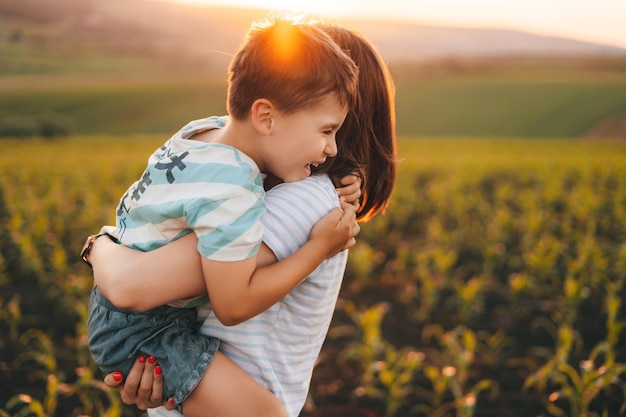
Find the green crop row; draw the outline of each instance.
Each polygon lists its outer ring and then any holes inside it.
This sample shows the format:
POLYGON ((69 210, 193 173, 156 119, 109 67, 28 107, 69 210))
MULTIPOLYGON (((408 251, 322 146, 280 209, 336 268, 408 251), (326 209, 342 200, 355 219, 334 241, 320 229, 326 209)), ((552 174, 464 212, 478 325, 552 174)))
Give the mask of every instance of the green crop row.
MULTIPOLYGON (((446 417, 543 415, 581 417, 622 415, 626 397, 626 351, 623 346, 626 307, 626 144, 622 142, 524 139, 406 139, 401 141, 398 184, 389 211, 363 226, 356 247, 352 249, 338 307, 311 384, 311 400, 303 415, 340 403, 372 409, 378 416, 446 417)), ((114 220, 114 208, 123 191, 141 172, 149 152, 162 143, 162 136, 105 136, 47 140, 5 140, 0 162, 0 383, 0 416, 136 416, 142 414, 121 404, 116 394, 105 388, 85 346, 86 308, 92 274, 77 256, 85 237, 114 220)))

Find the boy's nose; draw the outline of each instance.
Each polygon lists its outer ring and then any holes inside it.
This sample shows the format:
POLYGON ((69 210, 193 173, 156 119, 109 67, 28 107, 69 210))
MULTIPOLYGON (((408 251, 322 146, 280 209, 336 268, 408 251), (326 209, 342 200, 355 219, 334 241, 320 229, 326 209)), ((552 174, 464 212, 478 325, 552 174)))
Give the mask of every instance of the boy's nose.
POLYGON ((335 136, 333 135, 329 140, 326 145, 324 152, 327 156, 334 157, 337 153, 337 146, 335 136))

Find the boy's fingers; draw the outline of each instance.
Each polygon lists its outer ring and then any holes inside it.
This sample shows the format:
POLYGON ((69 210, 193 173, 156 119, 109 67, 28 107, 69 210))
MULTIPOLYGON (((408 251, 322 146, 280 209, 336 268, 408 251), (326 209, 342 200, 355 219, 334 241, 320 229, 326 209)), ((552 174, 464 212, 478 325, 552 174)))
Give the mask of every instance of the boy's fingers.
POLYGON ((356 236, 360 233, 360 226, 359 224, 355 222, 352 229, 354 244, 356 243, 356 239, 355 241, 356 236))
POLYGON ((341 204, 341 208, 344 208, 344 206, 351 206, 353 207, 355 211, 359 209, 360 206, 361 208, 361 203, 358 198, 352 199, 344 197, 339 197, 339 201, 341 204))
POLYGON ((337 190, 340 195, 354 194, 360 191, 360 187, 358 182, 351 182, 353 183, 341 184, 342 186, 339 188, 337 190))
POLYGON ((353 174, 348 174, 340 179, 340 184, 344 186, 344 187, 358 182, 360 178, 357 175, 353 174))
POLYGON ((342 187, 338 188, 337 191, 338 196, 343 200, 353 205, 357 208, 361 205, 359 200, 361 196, 360 180, 356 181, 357 177, 353 175, 347 176, 351 178, 355 181, 354 182, 348 183, 344 183, 342 178, 342 187))
POLYGON ((342 223, 345 222, 354 222, 356 219, 356 210, 354 206, 349 203, 342 201, 341 204, 341 208, 343 211, 341 219, 342 223))
POLYGON ((342 220, 344 212, 343 207, 341 208, 335 207, 330 211, 326 217, 327 221, 336 222, 338 226, 340 222, 342 220))
POLYGON ((347 227, 351 238, 346 244, 345 249, 348 249, 356 245, 356 237, 360 231, 360 225, 356 221, 356 216, 355 207, 349 204, 344 202, 342 205, 343 213, 341 218, 338 224, 343 227, 347 227))
POLYGON ((361 204, 360 199, 360 193, 353 193, 355 194, 347 195, 343 195, 339 197, 341 201, 351 205, 357 209, 359 208, 361 204))

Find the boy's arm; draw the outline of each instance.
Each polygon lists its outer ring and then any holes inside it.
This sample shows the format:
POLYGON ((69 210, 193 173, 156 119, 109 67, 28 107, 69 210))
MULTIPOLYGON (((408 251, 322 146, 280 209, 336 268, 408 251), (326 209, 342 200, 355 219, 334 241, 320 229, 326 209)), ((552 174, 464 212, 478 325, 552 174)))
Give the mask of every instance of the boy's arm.
POLYGON ((336 208, 316 224, 311 232, 311 237, 299 250, 281 261, 265 267, 257 268, 254 257, 244 261, 232 262, 217 262, 203 259, 202 263, 206 286, 211 299, 211 306, 217 318, 225 325, 236 325, 262 312, 285 296, 299 283, 311 273, 326 259, 354 245, 355 241, 354 237, 359 232, 359 227, 355 220, 355 208, 348 204, 342 204, 342 209, 336 208))

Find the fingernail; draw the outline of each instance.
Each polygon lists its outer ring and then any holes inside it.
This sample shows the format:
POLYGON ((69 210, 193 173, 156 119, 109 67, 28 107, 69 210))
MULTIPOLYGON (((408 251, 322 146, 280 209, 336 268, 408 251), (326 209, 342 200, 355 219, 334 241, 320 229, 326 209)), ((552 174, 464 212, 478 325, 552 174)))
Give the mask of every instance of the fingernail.
POLYGON ((113 373, 113 379, 117 382, 121 381, 123 377, 122 373, 118 371, 113 373))
POLYGON ((162 373, 162 369, 159 364, 155 368, 155 372, 157 375, 161 375, 162 373))
POLYGON ((139 356, 138 360, 140 363, 144 363, 145 361, 145 357, 143 356, 139 356))
POLYGON ((156 357, 152 356, 149 356, 148 358, 148 362, 151 364, 155 363, 156 361, 156 357))
POLYGON ((169 398, 168 402, 173 405, 175 404, 174 400, 173 398, 169 398))

